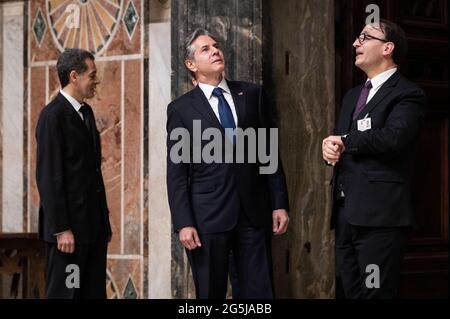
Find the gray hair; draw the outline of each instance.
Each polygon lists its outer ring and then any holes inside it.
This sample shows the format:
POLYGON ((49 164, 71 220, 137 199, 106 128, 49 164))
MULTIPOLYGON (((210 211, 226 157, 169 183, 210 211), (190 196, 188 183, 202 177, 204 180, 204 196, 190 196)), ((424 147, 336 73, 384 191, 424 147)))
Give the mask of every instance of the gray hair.
MULTIPOLYGON (((202 28, 197 28, 185 39, 184 48, 184 61, 191 60, 195 57, 194 56, 195 51, 192 44, 198 37, 203 36, 208 36, 218 42, 216 36, 211 33, 207 30, 202 28)), ((188 69, 188 70, 193 78, 195 79, 195 74, 188 69)), ((185 66, 187 69, 186 65, 185 66)))

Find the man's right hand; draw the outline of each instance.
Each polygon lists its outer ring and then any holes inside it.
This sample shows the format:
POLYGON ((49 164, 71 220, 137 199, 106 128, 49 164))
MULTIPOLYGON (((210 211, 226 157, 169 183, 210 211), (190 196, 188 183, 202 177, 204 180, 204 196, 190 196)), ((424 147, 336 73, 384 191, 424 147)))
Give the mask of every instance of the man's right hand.
POLYGON ((71 230, 67 230, 57 235, 57 249, 62 252, 65 253, 73 253, 75 250, 75 243, 74 236, 71 230))
POLYGON ((179 231, 179 239, 183 246, 189 250, 192 250, 198 247, 201 247, 201 243, 196 229, 192 226, 188 226, 188 227, 181 228, 179 231))

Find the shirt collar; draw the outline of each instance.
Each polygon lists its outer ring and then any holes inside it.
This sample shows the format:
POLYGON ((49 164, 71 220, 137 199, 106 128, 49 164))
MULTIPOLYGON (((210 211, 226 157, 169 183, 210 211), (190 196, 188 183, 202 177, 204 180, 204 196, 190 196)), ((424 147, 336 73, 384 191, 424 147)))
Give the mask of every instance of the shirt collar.
POLYGON ((79 112, 82 105, 83 104, 77 101, 77 100, 67 93, 61 89, 60 88, 60 93, 65 97, 74 108, 77 112, 79 112))
MULTIPOLYGON (((213 90, 215 87, 215 86, 207 84, 201 83, 198 84, 199 87, 204 93, 208 100, 211 99, 213 90)), ((226 79, 223 77, 221 81, 217 87, 223 88, 222 89, 225 94, 226 93, 231 94, 226 79)))
POLYGON ((372 79, 367 79, 368 82, 370 80, 372 85, 372 88, 376 89, 378 88, 388 80, 397 70, 396 66, 395 68, 390 69, 379 74, 373 77, 372 79))

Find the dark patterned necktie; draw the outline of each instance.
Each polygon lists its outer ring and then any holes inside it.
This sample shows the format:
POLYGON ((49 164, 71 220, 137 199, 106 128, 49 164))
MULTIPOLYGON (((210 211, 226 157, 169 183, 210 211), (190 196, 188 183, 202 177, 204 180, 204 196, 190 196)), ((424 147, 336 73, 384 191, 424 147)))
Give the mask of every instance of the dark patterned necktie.
POLYGON ((89 132, 91 133, 90 115, 88 110, 87 106, 83 104, 80 108, 79 111, 82 113, 83 117, 83 121, 89 132))
POLYGON ((370 91, 372 87, 372 84, 370 80, 366 82, 362 90, 358 99, 357 104, 355 110, 353 114, 353 120, 355 120, 363 109, 367 102, 368 96, 370 91))

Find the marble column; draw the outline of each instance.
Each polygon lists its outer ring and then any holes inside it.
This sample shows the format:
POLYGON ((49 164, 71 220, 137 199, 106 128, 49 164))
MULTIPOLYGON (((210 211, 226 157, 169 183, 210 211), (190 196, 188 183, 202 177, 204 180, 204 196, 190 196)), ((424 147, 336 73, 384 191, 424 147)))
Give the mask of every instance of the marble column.
POLYGON ((2 27, 2 85, 2 104, 1 113, 2 129, 2 171, 1 175, 2 221, 2 232, 23 232, 23 218, 24 171, 23 167, 24 159, 24 67, 23 63, 24 45, 24 1, 16 1, 2 4, 2 15, 1 19, 2 27))
POLYGON ((166 188, 166 108, 171 99, 171 84, 170 80, 171 64, 170 1, 151 0, 149 12, 150 16, 150 22, 148 26, 149 34, 148 47, 149 45, 148 90, 149 99, 148 106, 148 154, 149 158, 148 169, 148 183, 149 187, 148 206, 148 298, 171 298, 171 221, 166 188))
POLYGON ((290 215, 291 221, 287 235, 274 239, 274 265, 277 296, 291 298, 330 298, 334 296, 334 234, 329 230, 330 218, 330 209, 329 184, 331 169, 324 166, 321 157, 321 140, 332 132, 334 120, 335 99, 334 50, 334 1, 293 0, 277 1, 266 1, 264 26, 267 37, 265 56, 269 67, 265 70, 264 79, 266 87, 272 90, 277 104, 280 125, 281 153, 287 178, 291 208, 290 215))
MULTIPOLYGON (((262 83, 262 0, 229 0, 225 1, 213 0, 189 0, 172 2, 171 16, 172 52, 172 87, 171 98, 175 98, 190 90, 192 86, 188 73, 184 67, 183 54, 183 44, 186 37, 198 27, 205 28, 217 36, 222 45, 226 61, 226 74, 228 79, 262 83)), ((179 243, 177 236, 173 235, 172 240, 172 297, 177 298, 190 298, 195 297, 195 291, 184 250, 179 243)))

